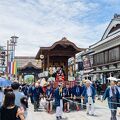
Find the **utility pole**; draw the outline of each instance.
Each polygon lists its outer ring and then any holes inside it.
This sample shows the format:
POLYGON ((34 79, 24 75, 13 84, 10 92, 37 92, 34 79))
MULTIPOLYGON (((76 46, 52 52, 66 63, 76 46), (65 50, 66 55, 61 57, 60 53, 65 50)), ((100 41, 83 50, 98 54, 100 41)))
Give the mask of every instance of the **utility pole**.
POLYGON ((8 77, 8 72, 9 74, 8 67, 9 63, 8 65, 9 59, 9 40, 7 40, 7 65, 6 69, 7 79, 8 77))

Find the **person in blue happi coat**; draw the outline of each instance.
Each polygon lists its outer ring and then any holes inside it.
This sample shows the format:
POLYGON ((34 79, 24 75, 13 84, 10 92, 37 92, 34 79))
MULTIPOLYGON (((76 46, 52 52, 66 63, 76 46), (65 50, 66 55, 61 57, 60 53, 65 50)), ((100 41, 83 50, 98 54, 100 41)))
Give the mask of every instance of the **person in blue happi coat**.
MULTIPOLYGON (((86 87, 85 82, 85 80, 83 80, 82 83, 82 94, 83 92, 84 91, 86 87)), ((84 109, 86 109, 86 102, 83 98, 83 102, 82 107, 84 109)))
POLYGON ((47 107, 47 112, 50 113, 52 112, 52 108, 53 104, 52 105, 53 99, 53 89, 49 83, 48 83, 46 91, 46 95, 47 107))
POLYGON ((30 99, 32 104, 34 104, 33 95, 34 87, 35 89, 34 83, 32 83, 29 88, 29 93, 30 99))
POLYGON ((39 104, 41 97, 43 94, 44 93, 42 89, 37 82, 36 84, 35 82, 35 87, 33 91, 33 95, 34 105, 34 111, 37 111, 39 107, 40 104, 39 104))
POLYGON ((56 113, 56 120, 61 120, 62 119, 63 105, 63 99, 62 101, 63 94, 63 87, 62 83, 59 83, 58 87, 55 89, 54 94, 55 99, 56 113))
MULTIPOLYGON (((120 79, 118 79, 117 86, 118 92, 119 90, 119 96, 120 94, 120 79)), ((120 100, 119 98, 118 110, 118 114, 120 115, 120 100)))
POLYGON ((120 95, 116 85, 116 81, 117 79, 113 77, 111 77, 110 80, 110 85, 105 91, 104 96, 103 94, 103 99, 104 101, 107 97, 108 103, 108 105, 111 111, 111 116, 110 120, 117 120, 116 116, 118 104, 119 103, 120 95))
POLYGON ((74 91, 73 90, 74 95, 74 99, 76 103, 76 110, 79 111, 80 110, 81 102, 81 97, 82 91, 82 87, 81 87, 79 82, 76 82, 76 84, 73 89, 74 91))
POLYGON ((70 105, 69 101, 71 98, 71 93, 72 95, 71 90, 69 86, 69 83, 66 83, 66 85, 64 89, 63 90, 63 94, 64 98, 63 102, 64 106, 64 112, 70 112, 70 105))
POLYGON ((95 88, 91 85, 91 81, 90 80, 86 80, 86 82, 84 90, 82 94, 82 96, 86 104, 87 108, 87 114, 92 114, 90 115, 94 116, 94 105, 96 92, 95 88))

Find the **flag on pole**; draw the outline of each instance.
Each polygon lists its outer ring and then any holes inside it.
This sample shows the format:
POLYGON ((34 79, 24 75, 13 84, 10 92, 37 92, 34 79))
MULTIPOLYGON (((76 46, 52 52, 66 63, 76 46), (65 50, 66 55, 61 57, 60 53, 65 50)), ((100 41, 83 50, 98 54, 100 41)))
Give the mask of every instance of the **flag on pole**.
POLYGON ((14 75, 17 75, 17 63, 18 62, 14 61, 14 75))
POLYGON ((14 62, 11 62, 12 66, 12 75, 14 75, 14 62))

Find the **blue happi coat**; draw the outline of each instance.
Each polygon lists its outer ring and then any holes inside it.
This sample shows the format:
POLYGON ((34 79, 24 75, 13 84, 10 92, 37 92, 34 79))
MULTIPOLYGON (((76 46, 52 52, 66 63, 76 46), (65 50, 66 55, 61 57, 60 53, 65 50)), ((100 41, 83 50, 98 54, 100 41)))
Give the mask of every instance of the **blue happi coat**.
POLYGON ((63 90, 64 97, 71 97, 71 89, 68 88, 67 90, 66 86, 63 90))
POLYGON ((33 98, 35 101, 39 99, 41 93, 42 95, 43 93, 43 91, 41 87, 37 87, 39 88, 34 88, 33 93, 33 98))
POLYGON ((81 96, 82 92, 82 87, 80 86, 75 86, 73 90, 75 91, 73 92, 76 97, 81 96))
MULTIPOLYGON (((50 95, 54 94, 53 93, 53 89, 51 88, 49 89, 47 89, 46 91, 46 95, 49 99, 50 95)), ((52 96, 51 95, 51 97, 52 97, 52 96)))
MULTIPOLYGON (((114 103, 111 96, 110 95, 110 87, 108 87, 105 91, 104 96, 103 94, 103 99, 104 101, 107 97, 108 103, 108 105, 110 109, 117 109, 117 108, 119 104, 114 104, 114 103)), ((116 103, 119 103, 120 95, 118 90, 117 87, 115 87, 116 91, 115 96, 117 99, 116 103)))
POLYGON ((62 93, 59 92, 59 88, 56 88, 54 92, 55 101, 55 105, 56 107, 60 106, 60 101, 62 98, 62 93))
MULTIPOLYGON (((82 95, 84 97, 85 103, 88 103, 88 98, 87 91, 87 87, 85 85, 82 95)), ((94 102, 95 102, 95 98, 96 92, 95 88, 92 86, 90 86, 92 94, 91 96, 93 101, 94 102)))

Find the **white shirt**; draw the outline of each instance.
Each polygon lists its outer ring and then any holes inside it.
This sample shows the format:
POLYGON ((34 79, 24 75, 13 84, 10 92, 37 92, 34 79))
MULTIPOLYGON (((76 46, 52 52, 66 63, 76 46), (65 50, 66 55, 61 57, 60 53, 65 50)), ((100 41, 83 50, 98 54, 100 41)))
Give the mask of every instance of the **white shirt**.
POLYGON ((88 87, 87 90, 87 96, 92 96, 92 92, 90 87, 88 87))

